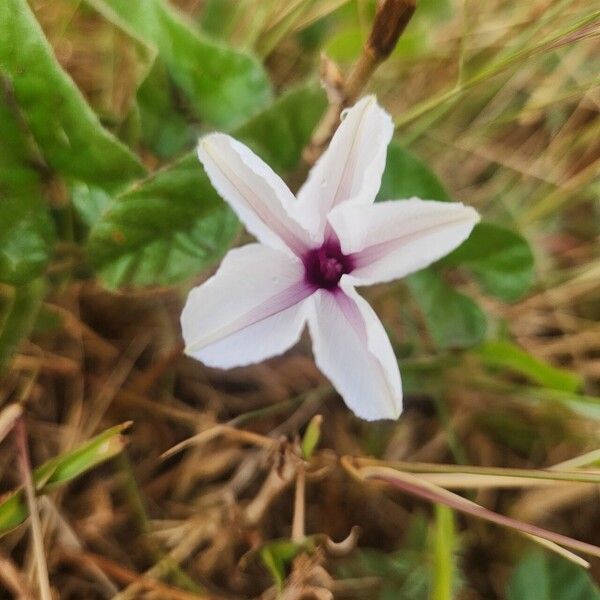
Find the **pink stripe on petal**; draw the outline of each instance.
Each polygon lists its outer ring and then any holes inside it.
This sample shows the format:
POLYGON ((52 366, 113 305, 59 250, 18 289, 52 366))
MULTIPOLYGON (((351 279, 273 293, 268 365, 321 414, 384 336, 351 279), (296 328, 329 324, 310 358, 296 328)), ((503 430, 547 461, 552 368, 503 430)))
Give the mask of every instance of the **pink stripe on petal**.
POLYGON ((313 309, 308 318, 315 359, 321 371, 329 378, 348 406, 360 417, 369 420, 398 417, 401 410, 402 393, 398 366, 389 340, 381 323, 368 303, 345 281, 345 275, 340 282, 340 287, 334 291, 319 289, 311 299, 313 309))
POLYGON ((369 285, 399 278, 428 266, 453 250, 466 239, 479 219, 477 212, 473 208, 460 204, 414 199, 380 202, 370 206, 362 206, 356 203, 341 204, 329 214, 328 219, 339 238, 342 250, 353 262, 355 267, 350 274, 353 285, 369 285))
POLYGON ((437 233, 448 227, 464 223, 464 218, 456 218, 427 227, 422 228, 389 240, 372 245, 362 250, 351 255, 356 269, 369 265, 385 257, 392 252, 410 244, 420 238, 437 233))
POLYGON ((357 306, 353 301, 341 288, 337 288, 334 293, 335 299, 342 313, 361 341, 363 341, 366 347, 367 343, 367 334, 364 321, 358 310, 357 306))
POLYGON ((222 327, 199 341, 193 343, 185 349, 186 353, 195 352, 209 345, 226 338, 245 328, 260 322, 268 318, 280 313, 297 304, 311 295, 315 290, 314 286, 304 282, 300 282, 292 286, 279 292, 222 327))
POLYGON ((298 203, 303 213, 303 222, 318 243, 330 237, 327 222, 327 214, 335 207, 351 200, 370 205, 374 201, 381 182, 381 178, 385 165, 387 148, 393 132, 393 125, 390 115, 377 104, 373 96, 362 99, 344 113, 342 121, 328 147, 312 169, 307 180, 298 193, 298 203))
POLYGON ((282 248, 286 247, 299 257, 309 248, 309 236, 289 212, 296 199, 282 180, 258 157, 248 148, 239 142, 223 134, 211 134, 200 140, 198 147, 198 155, 214 187, 231 206, 249 231, 264 243, 273 247, 282 248))

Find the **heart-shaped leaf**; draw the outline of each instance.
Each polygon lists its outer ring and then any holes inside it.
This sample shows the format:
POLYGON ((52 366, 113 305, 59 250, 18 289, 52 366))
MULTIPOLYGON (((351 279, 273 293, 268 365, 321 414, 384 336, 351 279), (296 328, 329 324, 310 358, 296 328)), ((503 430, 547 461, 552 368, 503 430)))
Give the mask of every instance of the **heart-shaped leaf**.
POLYGON ((221 127, 229 128, 240 124, 267 104, 271 96, 271 88, 263 67, 255 58, 209 39, 193 28, 178 11, 163 0, 87 0, 90 4, 114 24, 157 50, 173 79, 193 105, 199 117, 221 127))
POLYGON ((534 258, 530 246, 520 234, 505 228, 489 223, 482 222, 477 225, 468 239, 458 248, 443 260, 442 264, 468 267, 487 292, 505 301, 514 301, 520 297, 529 290, 534 280, 534 258))
POLYGON ((476 345, 483 339, 486 329, 486 319, 484 314, 477 304, 471 299, 448 286, 432 269, 426 269, 408 277, 407 282, 414 299, 422 310, 429 331, 436 346, 441 349, 470 347, 476 345))

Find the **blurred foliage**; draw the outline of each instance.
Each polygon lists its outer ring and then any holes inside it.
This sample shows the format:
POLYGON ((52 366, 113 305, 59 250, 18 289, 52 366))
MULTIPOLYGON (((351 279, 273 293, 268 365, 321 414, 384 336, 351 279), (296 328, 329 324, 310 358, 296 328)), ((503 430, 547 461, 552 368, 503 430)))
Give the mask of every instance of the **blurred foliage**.
MULTIPOLYGON (((423 515, 418 513, 412 517, 400 549, 394 552, 384 553, 375 550, 363 549, 354 557, 344 562, 339 568, 339 574, 345 578, 354 578, 367 575, 379 578, 377 595, 369 596, 382 600, 426 600, 430 599, 441 600, 440 584, 436 582, 439 575, 440 554, 451 557, 451 564, 442 561, 446 568, 451 570, 450 589, 452 594, 449 598, 456 597, 463 585, 461 570, 459 566, 460 540, 454 537, 452 519, 448 522, 447 517, 452 512, 447 512, 433 524, 423 515)), ((450 511, 442 506, 441 511, 450 511)))
POLYGON ((538 550, 527 554, 520 560, 512 574, 507 590, 507 600, 527 600, 535 598, 537 600, 600 600, 600 592, 586 572, 566 560, 538 550))

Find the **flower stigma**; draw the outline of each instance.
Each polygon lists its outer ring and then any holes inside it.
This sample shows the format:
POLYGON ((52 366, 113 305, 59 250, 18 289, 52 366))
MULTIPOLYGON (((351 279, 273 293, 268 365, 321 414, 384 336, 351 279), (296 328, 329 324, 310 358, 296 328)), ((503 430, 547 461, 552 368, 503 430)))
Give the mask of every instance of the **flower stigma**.
POLYGON ((351 257, 343 254, 338 239, 327 239, 320 247, 309 250, 303 258, 303 262, 305 267, 305 278, 308 283, 318 288, 332 290, 336 288, 343 274, 353 271, 354 265, 351 257))

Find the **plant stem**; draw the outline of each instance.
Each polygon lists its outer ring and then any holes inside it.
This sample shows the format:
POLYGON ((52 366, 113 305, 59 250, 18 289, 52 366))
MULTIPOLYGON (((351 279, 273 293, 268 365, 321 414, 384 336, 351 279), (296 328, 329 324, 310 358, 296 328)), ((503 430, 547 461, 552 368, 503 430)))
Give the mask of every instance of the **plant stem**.
MULTIPOLYGON (((309 144, 305 149, 303 155, 303 176, 307 172, 309 167, 313 165, 328 145, 340 122, 340 117, 343 109, 355 102, 377 68, 390 54, 411 19, 415 9, 415 0, 384 0, 378 8, 370 34, 359 58, 352 69, 334 101, 330 100, 330 104, 325 114, 316 128, 309 144)), ((292 180, 300 179, 300 172, 292 180)))
POLYGON ((294 510, 291 536, 292 542, 301 543, 305 538, 305 472, 304 467, 302 464, 298 469, 296 480, 294 510))

